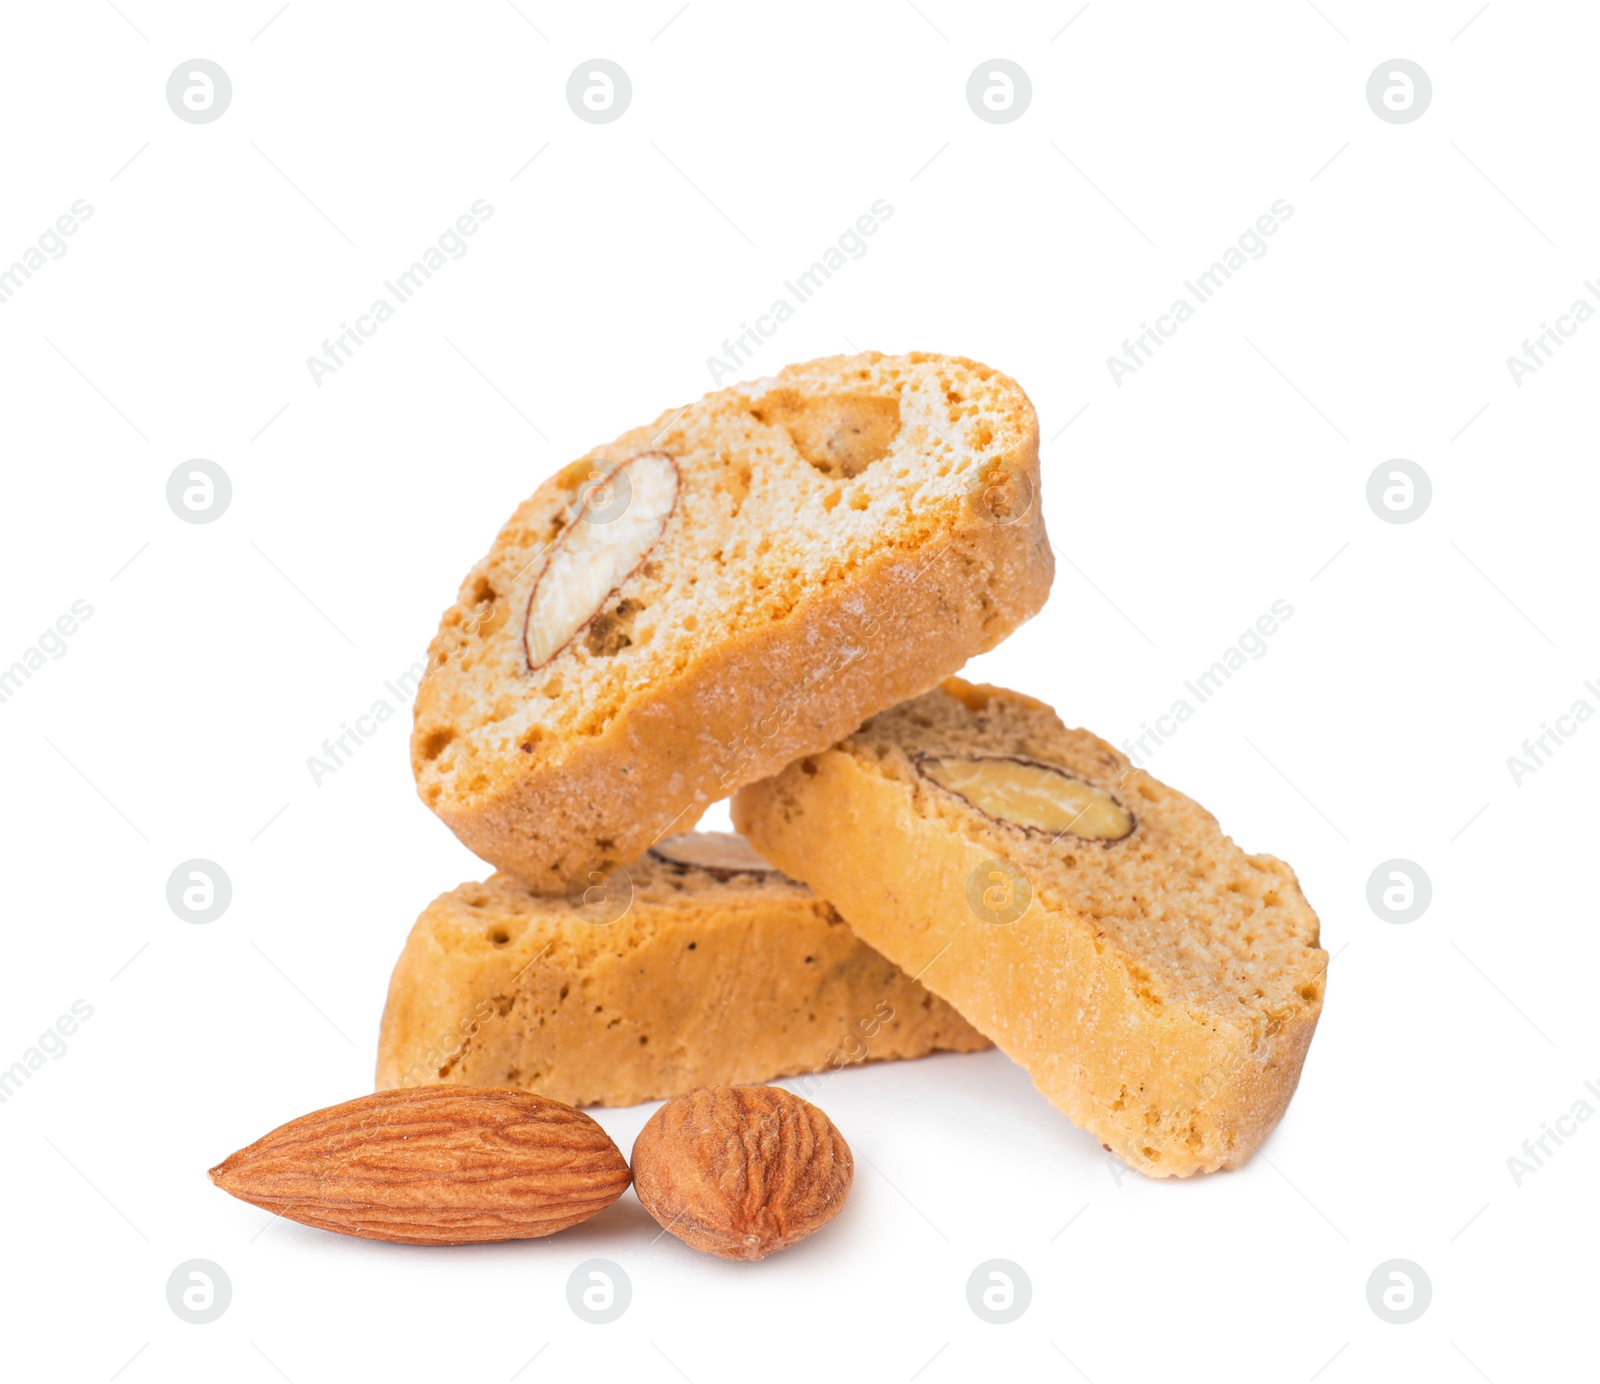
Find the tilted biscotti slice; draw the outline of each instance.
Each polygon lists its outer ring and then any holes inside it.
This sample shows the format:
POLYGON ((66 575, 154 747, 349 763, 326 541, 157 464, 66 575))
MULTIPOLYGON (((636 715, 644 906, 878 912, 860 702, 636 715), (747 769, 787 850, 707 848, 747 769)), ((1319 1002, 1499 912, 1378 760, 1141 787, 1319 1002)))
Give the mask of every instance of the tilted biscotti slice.
POLYGON ((733 819, 765 856, 835 905, 861 938, 922 979, 1029 1072, 1041 1093, 1128 1163, 1153 1176, 1182 1176, 1242 1164, 1273 1128, 1293 1094, 1320 1011, 1328 956, 1319 948, 1318 921, 1287 864, 1240 851, 1202 807, 1145 774, 1090 732, 1066 729, 1049 707, 1019 694, 951 679, 944 687, 874 718, 835 749, 803 760, 736 795, 733 819))
POLYGON ((647 856, 568 899, 537 895, 504 873, 441 895, 420 916, 392 975, 379 1043, 378 1088, 435 1083, 519 1087, 572 1104, 625 1105, 682 1094, 705 1085, 757 1082, 804 1072, 820 1079, 853 1062, 988 1048, 989 1042, 946 1004, 858 939, 825 902, 770 867, 732 834, 690 833, 665 839, 647 856))
POLYGON ((1003 638, 1044 603, 1054 569, 1038 502, 1037 420, 1026 396, 1009 378, 959 357, 861 355, 790 367, 773 378, 720 391, 600 447, 551 478, 511 518, 444 616, 415 705, 412 757, 420 795, 475 852, 544 893, 560 893, 594 867, 630 860, 665 833, 690 827, 708 803, 842 737, 870 714, 925 691, 1003 638))

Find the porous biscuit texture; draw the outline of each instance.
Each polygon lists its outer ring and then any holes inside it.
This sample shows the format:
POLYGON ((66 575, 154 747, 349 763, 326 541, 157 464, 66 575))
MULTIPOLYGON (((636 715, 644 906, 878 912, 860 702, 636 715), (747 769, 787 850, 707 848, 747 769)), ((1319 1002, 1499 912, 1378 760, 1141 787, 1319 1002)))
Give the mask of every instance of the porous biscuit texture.
POLYGON ((607 884, 613 907, 538 895, 505 873, 446 892, 421 913, 393 973, 379 1039, 378 1088, 438 1083, 519 1087, 574 1105, 625 1105, 682 1094, 705 1085, 757 1082, 808 1072, 820 1081, 854 1062, 986 1049, 990 1043, 949 1006, 857 938, 830 907, 800 884, 770 869, 736 868, 743 843, 717 833, 674 838, 677 855, 736 863, 705 868, 647 854, 607 884))
POLYGON ((946 999, 1024 1068, 1047 1098, 1129 1164, 1153 1176, 1178 1176, 1236 1166, 1249 1157, 1280 1119, 1296 1087, 1323 1001, 1327 955, 1320 947, 1318 921, 1286 863, 1239 850, 1204 808, 1141 771, 1092 733, 1066 729, 1049 706, 1019 694, 951 679, 942 688, 876 716, 834 749, 808 757, 735 795, 733 820, 765 857, 833 903, 858 935, 946 999), (1113 840, 1037 831, 995 820, 918 768, 922 762, 1004 758, 1054 768, 1110 796, 1133 820, 1132 832, 1113 840))
POLYGON ((443 617, 416 702, 411 758, 420 796, 472 850, 541 893, 560 894, 593 869, 633 859, 663 834, 692 825, 707 804, 841 738, 874 712, 929 689, 1039 610, 1054 569, 1040 510, 1037 423, 1026 394, 1003 374, 956 356, 863 354, 789 367, 775 377, 720 391, 596 449, 546 482, 516 511, 443 617), (546 580, 603 592, 591 617, 538 586, 546 580))

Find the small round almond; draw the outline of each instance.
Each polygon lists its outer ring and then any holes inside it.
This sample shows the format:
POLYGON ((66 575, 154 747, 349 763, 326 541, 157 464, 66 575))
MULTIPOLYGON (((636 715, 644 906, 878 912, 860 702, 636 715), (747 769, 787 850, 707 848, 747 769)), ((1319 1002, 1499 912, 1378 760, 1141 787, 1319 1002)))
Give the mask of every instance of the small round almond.
POLYGON ((824 1112, 785 1089, 769 1086, 711 1086, 668 1101, 647 1123, 633 1145, 632 1164, 637 1197, 659 1224, 692 1247, 727 1259, 759 1260, 814 1233, 842 1209, 854 1175, 850 1147, 824 1112))

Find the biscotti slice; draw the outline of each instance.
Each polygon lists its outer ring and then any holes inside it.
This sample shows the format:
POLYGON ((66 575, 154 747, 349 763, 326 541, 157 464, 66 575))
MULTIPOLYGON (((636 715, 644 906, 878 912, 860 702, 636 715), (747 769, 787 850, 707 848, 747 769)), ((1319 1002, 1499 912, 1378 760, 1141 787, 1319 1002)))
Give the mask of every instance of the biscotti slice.
POLYGON ((665 839, 649 854, 569 900, 540 896, 504 873, 441 895, 420 915, 393 973, 379 1039, 378 1088, 443 1082, 523 1088, 574 1105, 625 1105, 682 1094, 705 1085, 757 1082, 804 1072, 821 1079, 853 1062, 985 1049, 990 1043, 944 1002, 858 939, 831 908, 803 886, 773 870, 733 834, 689 833, 665 839))
POLYGON ((1286 863, 1241 852, 1199 805, 1140 771, 1086 730, 1067 730, 1049 707, 1020 694, 952 679, 942 688, 881 714, 832 750, 806 758, 736 795, 733 819, 762 854, 835 905, 860 937, 938 992, 1027 1071, 1046 1098, 1132 1166, 1154 1176, 1184 1176, 1242 1164, 1275 1126, 1293 1093, 1322 1005, 1327 954, 1319 948, 1318 921, 1286 863))
POLYGON ((825 749, 871 714, 929 689, 1005 636, 1044 603, 1054 569, 1039 507, 1037 419, 1025 393, 1004 375, 959 357, 861 354, 790 367, 775 377, 723 390, 597 448, 544 483, 508 522, 444 616, 415 705, 412 761, 420 795, 473 851, 544 893, 561 893, 592 870, 632 859, 662 835, 692 826, 705 806, 805 753, 825 749))

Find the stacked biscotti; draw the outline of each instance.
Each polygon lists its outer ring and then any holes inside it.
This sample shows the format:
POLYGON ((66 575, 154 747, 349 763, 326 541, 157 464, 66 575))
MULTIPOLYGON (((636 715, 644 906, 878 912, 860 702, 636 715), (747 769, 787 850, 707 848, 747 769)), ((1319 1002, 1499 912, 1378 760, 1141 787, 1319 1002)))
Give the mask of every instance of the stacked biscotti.
POLYGON ((1283 1114, 1320 1009, 1323 965, 1315 918, 1286 865, 1239 852, 1204 811, 1029 697, 952 680, 967 659, 996 645, 1044 604, 1054 570, 1040 505, 1037 422, 1026 394, 1009 378, 960 357, 860 355, 813 362, 708 396, 598 448, 549 479, 512 515, 443 618, 416 703, 412 756, 421 798, 499 873, 441 896, 419 918, 393 975, 380 1041, 379 1087, 435 1082, 517 1086, 576 1104, 629 1104, 717 1083, 755 1082, 873 1060, 1000 1045, 1060 1109, 1132 1165, 1161 1176, 1241 1163, 1283 1114), (732 795, 740 836, 693 831, 706 805, 732 795))

